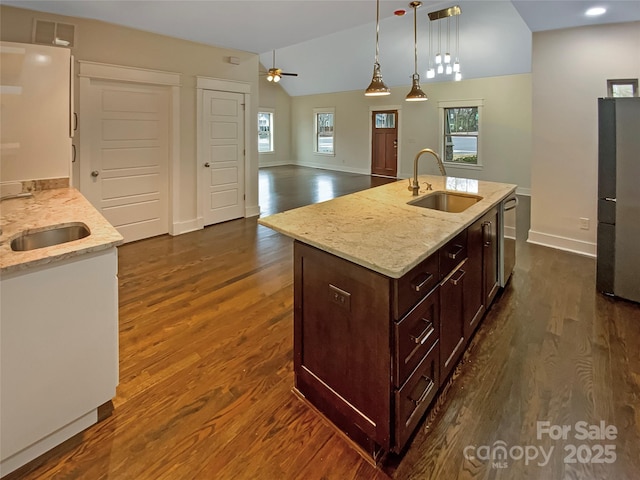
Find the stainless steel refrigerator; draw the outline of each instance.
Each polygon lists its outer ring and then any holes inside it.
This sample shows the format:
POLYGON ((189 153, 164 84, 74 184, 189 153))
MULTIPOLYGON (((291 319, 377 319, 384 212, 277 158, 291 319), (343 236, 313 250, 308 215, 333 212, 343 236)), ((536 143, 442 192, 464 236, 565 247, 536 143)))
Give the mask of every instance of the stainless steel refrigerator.
POLYGON ((598 98, 599 132, 597 265, 596 286, 600 292, 634 301, 640 302, 640 98, 598 98))

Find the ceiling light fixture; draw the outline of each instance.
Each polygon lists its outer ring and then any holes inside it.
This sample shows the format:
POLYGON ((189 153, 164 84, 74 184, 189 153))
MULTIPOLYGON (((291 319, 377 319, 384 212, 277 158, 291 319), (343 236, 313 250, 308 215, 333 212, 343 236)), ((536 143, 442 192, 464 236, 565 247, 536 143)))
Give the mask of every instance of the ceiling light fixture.
POLYGON ((432 12, 428 14, 430 21, 429 32, 429 69, 427 72, 427 78, 434 78, 435 74, 432 66, 431 47, 432 42, 431 29, 431 22, 447 18, 446 41, 446 46, 447 50, 443 56, 441 53, 442 35, 441 22, 438 22, 438 52, 434 59, 436 66, 435 73, 449 75, 454 74, 454 80, 459 81, 463 78, 460 70, 459 53, 459 18, 461 11, 460 6, 453 6, 441 10, 432 12), (455 17, 455 61, 451 63, 452 58, 449 52, 451 44, 450 36, 450 25, 451 17, 455 17))
POLYGON ((606 12, 606 8, 602 7, 593 7, 588 9, 585 13, 585 15, 590 16, 598 16, 603 14, 606 12))
POLYGON ((281 77, 281 71, 279 68, 275 68, 275 50, 273 50, 273 55, 272 68, 269 69, 267 73, 267 78, 266 76, 267 81, 276 83, 280 81, 281 77))
POLYGON ((384 83, 380 69, 379 58, 379 0, 376 0, 376 46, 375 59, 372 80, 365 92, 365 96, 382 96, 391 94, 389 87, 384 83))
POLYGON ((417 16, 416 11, 423 3, 419 1, 414 1, 409 4, 414 10, 414 72, 412 76, 412 89, 406 97, 405 101, 425 101, 429 98, 422 90, 420 86, 420 77, 417 70, 417 16))

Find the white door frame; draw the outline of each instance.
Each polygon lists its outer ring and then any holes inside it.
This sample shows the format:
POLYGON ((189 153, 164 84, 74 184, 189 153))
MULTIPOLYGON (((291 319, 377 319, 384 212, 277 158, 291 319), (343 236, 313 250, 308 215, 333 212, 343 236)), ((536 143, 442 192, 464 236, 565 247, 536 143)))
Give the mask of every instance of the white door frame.
MULTIPOLYGON (((249 164, 252 157, 250 145, 251 133, 251 124, 250 113, 252 112, 251 103, 251 84, 244 82, 234 81, 200 76, 196 76, 197 84, 197 165, 202 165, 204 162, 204 155, 202 143, 204 125, 202 119, 203 100, 204 90, 210 90, 239 93, 244 95, 244 169, 244 188, 245 196, 244 209, 245 207, 244 217, 252 216, 251 212, 248 212, 246 199, 247 187, 251 184, 249 164)), ((197 175, 196 182, 197 187, 196 191, 197 199, 197 216, 198 228, 204 228, 204 199, 201 184, 202 178, 202 168, 196 168, 197 175)))
POLYGON ((168 203, 169 210, 168 215, 169 221, 168 230, 171 235, 176 235, 180 233, 176 217, 179 211, 180 159, 180 85, 181 73, 151 70, 134 67, 107 64, 85 61, 79 61, 80 90, 79 95, 79 114, 80 160, 79 165, 80 191, 86 191, 87 185, 90 179, 88 170, 92 167, 86 162, 90 157, 90 145, 88 141, 82 143, 82 129, 83 119, 88 118, 89 108, 87 100, 92 79, 109 80, 171 87, 169 119, 169 163, 168 168, 170 201, 168 203))

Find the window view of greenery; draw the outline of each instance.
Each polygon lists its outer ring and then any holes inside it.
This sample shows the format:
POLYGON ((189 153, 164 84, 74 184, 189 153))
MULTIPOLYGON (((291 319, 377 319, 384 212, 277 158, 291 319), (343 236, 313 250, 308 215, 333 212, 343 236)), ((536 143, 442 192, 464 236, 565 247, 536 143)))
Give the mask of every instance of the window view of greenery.
POLYGON ((468 164, 471 165, 478 165, 478 126, 479 118, 478 107, 460 107, 456 108, 444 108, 445 122, 444 142, 445 150, 445 162, 468 164))
POLYGON ((321 153, 334 154, 334 113, 316 113, 316 152, 321 153))
POLYGON ((272 127, 273 123, 273 114, 268 112, 258 112, 258 151, 262 153, 267 152, 274 152, 273 143, 273 131, 272 127))

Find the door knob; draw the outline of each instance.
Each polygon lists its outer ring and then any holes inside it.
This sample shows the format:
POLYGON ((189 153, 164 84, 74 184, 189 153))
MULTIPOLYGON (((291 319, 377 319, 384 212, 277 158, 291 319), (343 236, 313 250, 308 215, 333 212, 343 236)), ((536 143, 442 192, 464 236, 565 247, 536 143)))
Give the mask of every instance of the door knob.
POLYGON ((97 177, 99 175, 99 171, 95 170, 91 172, 91 176, 93 177, 97 177))
POLYGON ((207 162, 203 165, 208 168, 210 167, 210 163, 208 162, 207 162))

